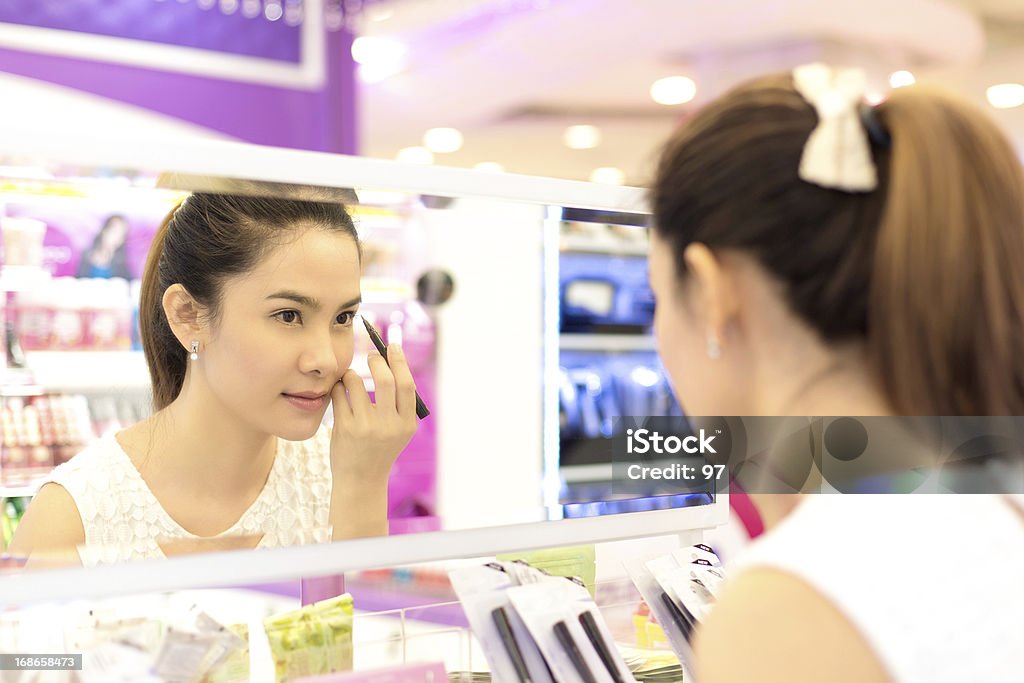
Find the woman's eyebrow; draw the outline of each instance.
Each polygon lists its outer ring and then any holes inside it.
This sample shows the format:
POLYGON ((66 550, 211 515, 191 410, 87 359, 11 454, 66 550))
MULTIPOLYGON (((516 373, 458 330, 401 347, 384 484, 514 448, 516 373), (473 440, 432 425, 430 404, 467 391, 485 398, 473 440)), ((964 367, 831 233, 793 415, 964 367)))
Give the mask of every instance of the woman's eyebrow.
MULTIPOLYGON (((320 309, 321 305, 319 300, 290 290, 284 290, 273 293, 266 298, 269 299, 282 299, 294 302, 300 305, 315 311, 320 309)), ((361 294, 353 299, 341 305, 342 309, 351 307, 361 303, 361 294)))
POLYGON ((282 299, 292 301, 312 310, 319 310, 321 306, 319 300, 293 291, 284 290, 279 291, 267 296, 267 300, 274 299, 282 299))

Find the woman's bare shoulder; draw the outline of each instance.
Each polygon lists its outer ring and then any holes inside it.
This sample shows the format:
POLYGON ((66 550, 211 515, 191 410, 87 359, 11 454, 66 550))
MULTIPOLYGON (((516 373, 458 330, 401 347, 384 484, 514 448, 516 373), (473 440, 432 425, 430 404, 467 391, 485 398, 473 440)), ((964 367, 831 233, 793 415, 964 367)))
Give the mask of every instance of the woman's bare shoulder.
POLYGON ((735 681, 758 681, 762 683, 792 683, 829 681, 835 683, 861 683, 890 681, 888 675, 871 648, 856 629, 831 602, 799 578, 780 570, 753 568, 738 576, 727 588, 698 633, 695 648, 697 679, 704 683, 719 683, 735 681))
POLYGON ((77 547, 85 543, 85 534, 78 508, 69 492, 62 486, 53 482, 44 485, 33 499, 18 526, 8 551, 10 555, 29 556, 40 554, 77 556, 77 547))

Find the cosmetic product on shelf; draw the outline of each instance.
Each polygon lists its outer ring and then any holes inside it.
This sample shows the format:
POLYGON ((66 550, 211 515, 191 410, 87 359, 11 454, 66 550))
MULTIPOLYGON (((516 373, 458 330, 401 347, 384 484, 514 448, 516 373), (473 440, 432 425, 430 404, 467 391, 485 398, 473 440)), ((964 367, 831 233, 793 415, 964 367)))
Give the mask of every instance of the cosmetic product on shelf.
POLYGON ((276 677, 279 682, 297 677, 323 674, 352 669, 352 644, 353 603, 351 594, 344 595, 308 605, 297 610, 264 619, 264 625, 275 664, 276 677))

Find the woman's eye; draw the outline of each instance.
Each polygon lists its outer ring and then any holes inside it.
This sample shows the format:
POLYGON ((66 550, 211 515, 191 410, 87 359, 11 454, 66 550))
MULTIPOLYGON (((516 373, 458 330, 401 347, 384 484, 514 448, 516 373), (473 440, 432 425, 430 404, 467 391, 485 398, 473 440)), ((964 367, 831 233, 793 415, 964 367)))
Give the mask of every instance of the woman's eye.
POLYGON ((284 310, 275 314, 275 317, 287 324, 294 324, 300 322, 301 319, 298 311, 292 310, 284 310))
POLYGON ((354 313, 350 312, 344 312, 339 314, 336 318, 336 323, 340 325, 346 326, 351 325, 354 319, 354 313))

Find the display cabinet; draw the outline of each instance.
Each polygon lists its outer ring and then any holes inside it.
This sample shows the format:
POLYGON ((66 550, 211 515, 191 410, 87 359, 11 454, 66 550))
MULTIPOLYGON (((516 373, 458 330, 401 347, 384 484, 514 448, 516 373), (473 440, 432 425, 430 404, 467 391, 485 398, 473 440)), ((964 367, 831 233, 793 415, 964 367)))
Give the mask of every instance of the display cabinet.
MULTIPOLYGON (((709 492, 652 490, 641 494, 617 491, 609 460, 581 462, 565 450, 577 434, 609 442, 608 420, 626 415, 678 413, 656 361, 650 330, 652 303, 646 288, 646 214, 642 190, 206 141, 162 146, 138 141, 73 139, 29 134, 0 138, 0 216, 20 219, 9 242, 5 222, 4 317, 8 323, 2 387, 5 414, 2 469, 8 497, 28 495, 46 468, 71 455, 78 442, 60 435, 77 425, 82 441, 144 417, 150 409, 146 371, 134 329, 138 278, 148 242, 161 216, 190 191, 254 191, 281 196, 307 185, 355 191, 349 205, 364 245, 363 307, 389 340, 402 340, 430 414, 392 472, 389 500, 391 536, 271 550, 215 552, 124 565, 27 571, 12 557, 0 581, 0 650, 33 646, 68 649, 75 621, 129 604, 169 613, 191 601, 207 605, 225 621, 249 624, 256 634, 265 616, 349 589, 355 608, 352 665, 358 670, 411 661, 442 661, 448 673, 487 670, 445 579, 449 569, 501 555, 545 548, 597 547, 590 589, 623 634, 621 642, 644 648, 632 618, 643 615, 641 601, 625 574, 623 560, 700 540, 703 532, 728 520, 728 495, 709 492), (139 228, 125 284, 88 285, 62 272, 87 240, 73 234, 61 248, 50 233, 59 215, 91 225, 116 211, 139 228), (628 379, 647 393, 607 380, 616 397, 570 403, 567 384, 585 394, 593 357, 620 364, 628 379), (50 319, 60 315, 66 328, 79 324, 77 340, 50 319), (68 402, 71 416, 55 420, 55 406, 68 402), (93 306, 100 289, 110 304, 93 306)), ((274 680, 273 664, 263 636, 251 638, 252 680, 274 680)), ((365 373, 367 340, 361 340, 353 366, 365 373)))

